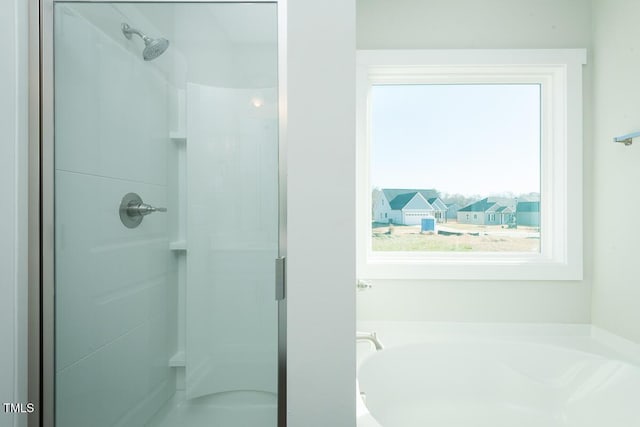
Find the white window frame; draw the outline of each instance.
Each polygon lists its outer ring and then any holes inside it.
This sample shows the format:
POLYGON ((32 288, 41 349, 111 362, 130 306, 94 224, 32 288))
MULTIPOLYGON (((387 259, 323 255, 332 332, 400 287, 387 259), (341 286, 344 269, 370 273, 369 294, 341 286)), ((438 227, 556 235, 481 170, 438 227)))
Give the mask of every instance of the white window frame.
POLYGON ((532 280, 581 280, 583 276, 582 153, 583 129, 582 82, 582 67, 586 62, 586 49, 544 50, 361 50, 357 52, 356 105, 357 142, 357 255, 358 277, 370 279, 532 280), (541 84, 541 253, 498 253, 386 252, 372 251, 371 229, 370 140, 369 131, 371 86, 384 84, 487 84, 541 84))

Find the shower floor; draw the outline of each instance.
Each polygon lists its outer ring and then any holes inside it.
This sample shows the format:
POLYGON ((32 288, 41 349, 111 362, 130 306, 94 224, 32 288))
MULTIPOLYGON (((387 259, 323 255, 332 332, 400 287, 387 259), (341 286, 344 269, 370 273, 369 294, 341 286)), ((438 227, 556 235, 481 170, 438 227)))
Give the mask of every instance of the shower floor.
POLYGON ((276 427, 277 401, 275 394, 262 392, 242 391, 215 394, 187 400, 184 391, 177 391, 171 400, 169 400, 161 410, 157 412, 146 425, 150 427, 241 427, 249 426, 258 427, 276 427))

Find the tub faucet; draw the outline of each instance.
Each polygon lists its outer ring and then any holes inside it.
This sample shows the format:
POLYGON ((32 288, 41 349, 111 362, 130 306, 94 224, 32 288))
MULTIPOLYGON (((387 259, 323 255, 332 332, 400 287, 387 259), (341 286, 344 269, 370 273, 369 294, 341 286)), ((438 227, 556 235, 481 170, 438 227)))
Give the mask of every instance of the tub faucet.
POLYGON ((376 351, 379 351, 384 349, 383 345, 378 338, 376 332, 366 333, 368 332, 356 332, 356 341, 369 341, 375 347, 376 351))

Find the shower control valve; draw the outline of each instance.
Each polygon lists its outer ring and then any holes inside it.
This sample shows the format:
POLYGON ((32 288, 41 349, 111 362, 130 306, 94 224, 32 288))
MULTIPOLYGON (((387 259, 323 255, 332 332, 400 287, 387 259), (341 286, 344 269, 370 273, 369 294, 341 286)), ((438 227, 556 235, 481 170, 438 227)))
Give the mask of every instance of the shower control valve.
POLYGON ((127 228, 135 228, 139 226, 145 216, 155 212, 166 212, 168 209, 161 207, 154 207, 143 202, 139 195, 135 193, 127 193, 122 200, 119 209, 119 213, 121 221, 127 228))

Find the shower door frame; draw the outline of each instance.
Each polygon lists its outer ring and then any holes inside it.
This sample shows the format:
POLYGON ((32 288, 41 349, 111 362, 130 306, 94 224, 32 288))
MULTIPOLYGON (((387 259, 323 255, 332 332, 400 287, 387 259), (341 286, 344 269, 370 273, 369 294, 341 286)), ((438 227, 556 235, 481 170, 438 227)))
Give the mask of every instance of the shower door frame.
MULTIPOLYGON (((54 3, 209 3, 271 3, 276 5, 277 21, 278 89, 278 258, 285 258, 287 254, 287 199, 286 163, 287 155, 286 121, 287 115, 287 29, 286 25, 287 0, 69 0, 29 0, 29 217, 28 221, 29 257, 29 323, 28 397, 38 410, 28 416, 28 427, 55 427, 55 299, 54 194, 54 3)), ((274 298, 278 300, 277 427, 287 427, 287 339, 286 335, 287 315, 286 290, 277 298, 274 276, 274 298)))

